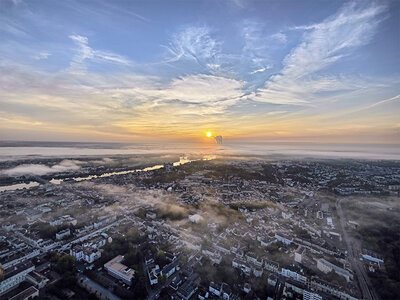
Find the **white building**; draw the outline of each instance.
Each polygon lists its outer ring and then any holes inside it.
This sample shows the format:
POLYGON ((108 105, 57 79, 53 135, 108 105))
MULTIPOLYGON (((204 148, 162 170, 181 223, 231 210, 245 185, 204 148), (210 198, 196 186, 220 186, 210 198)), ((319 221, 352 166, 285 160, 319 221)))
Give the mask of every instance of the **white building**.
POLYGON ((323 298, 319 295, 316 293, 306 290, 304 290, 303 296, 303 300, 322 300, 323 298))
POLYGON ((283 268, 282 267, 281 274, 281 275, 285 277, 294 279, 295 280, 304 284, 308 283, 307 282, 307 277, 289 269, 283 268))
POLYGON ((39 255, 40 254, 40 250, 38 249, 34 249, 31 251, 27 252, 22 255, 18 255, 17 257, 12 257, 14 258, 10 260, 5 263, 2 264, 3 268, 6 269, 21 263, 39 255))
POLYGON ((303 260, 306 252, 306 248, 301 246, 299 246, 295 253, 295 261, 299 263, 302 263, 303 260))
POLYGON ((287 213, 282 211, 282 217, 285 219, 289 219, 293 216, 292 215, 291 213, 287 213))
POLYGON ((70 236, 71 233, 69 228, 68 228, 66 229, 65 229, 57 233, 56 234, 56 239, 59 240, 63 239, 65 237, 70 236))
POLYGON ((210 292, 216 296, 221 296, 222 288, 222 286, 214 283, 215 282, 211 282, 209 286, 209 292, 210 292))
POLYGON ((352 279, 352 275, 349 271, 342 268, 333 264, 328 261, 324 259, 318 259, 317 262, 317 268, 322 271, 322 272, 327 273, 331 272, 333 270, 339 275, 345 277, 347 281, 351 281, 349 280, 352 279))
POLYGON ((26 289, 22 291, 16 295, 10 298, 9 300, 29 300, 34 298, 39 297, 39 290, 36 288, 32 286, 31 286, 26 289))
POLYGON ((281 235, 277 234, 275 234, 275 238, 279 241, 286 245, 290 245, 293 241, 293 239, 290 239, 281 235))
POLYGON ((121 261, 123 261, 124 257, 125 256, 119 255, 114 258, 105 264, 104 267, 107 270, 110 275, 116 278, 121 280, 125 283, 129 285, 131 285, 132 279, 134 277, 135 271, 127 266, 122 264, 121 261))
POLYGON ((35 268, 33 264, 29 261, 28 262, 24 262, 7 269, 5 269, 4 274, 3 280, 0 283, 0 295, 2 295, 11 289, 18 285, 25 280, 29 272, 33 271, 35 268))

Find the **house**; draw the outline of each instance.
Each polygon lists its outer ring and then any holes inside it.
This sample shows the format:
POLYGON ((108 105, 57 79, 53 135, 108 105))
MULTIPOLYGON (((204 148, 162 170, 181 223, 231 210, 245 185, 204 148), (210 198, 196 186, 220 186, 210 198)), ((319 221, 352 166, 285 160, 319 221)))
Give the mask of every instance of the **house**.
POLYGON ((247 294, 251 291, 251 285, 249 283, 245 283, 243 287, 243 291, 247 294))
POLYGON ((32 271, 32 272, 28 274, 26 279, 36 286, 39 289, 43 288, 49 281, 49 279, 43 275, 34 271, 32 271))
POLYGON ((216 296, 220 297, 222 292, 222 286, 219 284, 213 283, 215 282, 210 282, 209 287, 209 292, 210 292, 216 296))
POLYGON ((323 299, 319 294, 306 290, 304 290, 303 295, 303 300, 321 300, 323 299))
POLYGON ((295 296, 295 294, 302 295, 303 295, 305 288, 306 290, 306 285, 303 284, 299 282, 295 281, 291 279, 287 279, 284 283, 285 288, 284 289, 283 295, 286 296, 288 296, 290 298, 294 298, 295 296))
POLYGON ((161 274, 165 275, 168 279, 177 269, 178 261, 175 261, 165 266, 164 267, 161 272, 161 274))
POLYGON ((177 292, 178 296, 182 297, 182 299, 187 300, 189 300, 192 295, 197 291, 198 287, 193 281, 189 280, 186 281, 186 282, 181 285, 177 292))
POLYGON ((146 265, 150 264, 155 262, 153 257, 152 253, 150 253, 145 257, 145 261, 146 265))
POLYGON ((261 246, 266 247, 272 244, 277 242, 277 240, 278 239, 269 237, 267 238, 263 238, 260 236, 258 236, 256 240, 260 242, 261 246))
POLYGON ((232 261, 232 267, 236 268, 241 270, 245 275, 250 276, 251 272, 251 268, 245 264, 247 263, 242 260, 236 259, 235 259, 233 260, 232 261))
POLYGON ((147 267, 148 268, 148 272, 149 280, 151 285, 154 285, 158 283, 158 278, 161 272, 160 273, 160 268, 158 264, 156 265, 152 264, 147 267))
POLYGON ((258 259, 252 256, 250 255, 252 254, 247 254, 246 257, 247 262, 251 263, 256 266, 260 268, 263 266, 263 259, 258 260, 258 259))
POLYGON ((146 218, 155 219, 156 219, 157 215, 155 212, 151 211, 150 211, 146 213, 146 218))
POLYGON ((176 291, 181 283, 182 283, 182 280, 180 276, 178 275, 176 275, 172 280, 169 286, 174 290, 176 291))
POLYGON ((200 290, 198 294, 198 299, 203 300, 210 298, 209 297, 209 292, 204 288, 200 288, 200 290))
POLYGON ((253 273, 255 277, 261 277, 263 273, 263 269, 261 268, 253 268, 253 273))
POLYGON ((274 286, 276 285, 277 281, 277 276, 273 274, 272 274, 268 276, 268 280, 267 281, 269 285, 274 286))
POLYGON ((87 247, 83 249, 83 260, 87 262, 88 263, 93 263, 93 262, 101 257, 101 252, 97 249, 89 248, 87 247))
POLYGON ((66 229, 65 229, 57 233, 56 234, 56 239, 59 240, 63 239, 65 237, 70 236, 71 233, 69 228, 68 228, 66 229))
POLYGON ((225 283, 224 282, 221 286, 222 290, 221 292, 222 294, 222 298, 225 300, 230 300, 232 297, 232 291, 229 285, 225 283))
POLYGON ((295 262, 302 263, 303 260, 306 252, 306 248, 302 246, 299 246, 296 251, 295 254, 295 259, 294 257, 295 262))
POLYGON ((276 262, 264 259, 264 268, 268 271, 272 272, 276 272, 277 273, 279 269, 279 264, 276 262))
POLYGON ((287 213, 282 211, 282 217, 285 219, 289 219, 293 216, 292 215, 291 213, 287 213))
POLYGON ((294 270, 293 270, 286 268, 282 268, 281 273, 281 275, 288 278, 292 278, 294 280, 302 283, 305 284, 307 283, 307 277, 294 270))
POLYGON ((83 258, 83 247, 80 245, 77 245, 73 246, 70 250, 70 255, 74 256, 78 261, 82 260, 83 258))

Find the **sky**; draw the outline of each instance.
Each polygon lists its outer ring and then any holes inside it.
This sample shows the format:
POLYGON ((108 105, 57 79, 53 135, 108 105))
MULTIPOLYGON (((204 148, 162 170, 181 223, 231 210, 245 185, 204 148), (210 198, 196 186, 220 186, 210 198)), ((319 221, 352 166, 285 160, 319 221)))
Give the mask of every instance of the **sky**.
POLYGON ((365 143, 400 144, 400 1, 289 1, 202 0, 172 1, 112 1, 0 0, 0 140, 136 142, 163 141, 207 141, 206 132, 221 135, 228 141, 365 143))

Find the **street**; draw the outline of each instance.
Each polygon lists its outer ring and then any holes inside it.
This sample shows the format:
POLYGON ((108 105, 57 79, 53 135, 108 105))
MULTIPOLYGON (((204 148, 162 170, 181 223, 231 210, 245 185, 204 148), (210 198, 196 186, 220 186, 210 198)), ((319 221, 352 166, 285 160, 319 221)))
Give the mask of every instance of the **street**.
POLYGON ((363 265, 363 264, 359 259, 361 251, 360 243, 358 241, 357 243, 350 238, 345 228, 346 220, 343 213, 341 206, 341 201, 344 199, 338 199, 336 202, 337 213, 340 221, 340 224, 348 253, 348 258, 353 270, 355 271, 361 293, 363 299, 368 300, 376 300, 380 298, 376 294, 363 265))

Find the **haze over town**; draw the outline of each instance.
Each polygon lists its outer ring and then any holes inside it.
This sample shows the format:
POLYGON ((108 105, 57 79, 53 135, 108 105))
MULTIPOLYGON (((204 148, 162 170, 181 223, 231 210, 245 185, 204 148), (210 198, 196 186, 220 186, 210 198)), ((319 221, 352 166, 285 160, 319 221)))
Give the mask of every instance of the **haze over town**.
POLYGON ((123 299, 236 300, 240 299, 371 300, 400 299, 400 1, 225 0, 66 1, 0 0, 0 300, 123 299))

